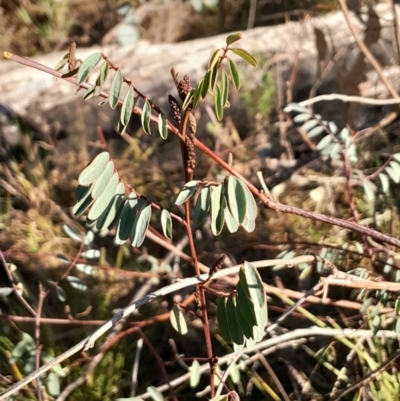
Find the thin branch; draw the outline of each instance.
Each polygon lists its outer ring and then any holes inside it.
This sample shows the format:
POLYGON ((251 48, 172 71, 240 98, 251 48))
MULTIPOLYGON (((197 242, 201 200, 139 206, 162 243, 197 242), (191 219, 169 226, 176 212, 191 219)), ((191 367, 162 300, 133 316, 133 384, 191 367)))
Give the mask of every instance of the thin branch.
POLYGON ((141 338, 137 341, 137 345, 132 372, 131 385, 131 392, 130 396, 133 397, 135 396, 138 382, 137 379, 139 367, 139 363, 141 354, 143 347, 143 338, 141 338))
POLYGON ((391 95, 395 98, 399 98, 397 91, 393 87, 389 81, 385 76, 380 65, 358 34, 353 24, 350 19, 348 6, 345 0, 338 0, 338 1, 343 13, 343 15, 350 30, 356 41, 359 48, 369 62, 378 74, 381 80, 388 90, 391 95))
POLYGON ((346 103, 356 103, 372 105, 380 106, 391 105, 395 105, 400 104, 400 98, 388 99, 377 99, 365 97, 357 96, 353 96, 336 93, 321 95, 299 102, 299 105, 307 107, 316 103, 324 101, 328 101, 339 100, 346 103))
MULTIPOLYGON (((227 163, 223 160, 204 144, 195 137, 193 140, 194 145, 219 164, 223 168, 231 174, 245 182, 249 189, 266 207, 278 212, 287 213, 297 215, 305 218, 327 223, 358 232, 364 235, 369 236, 377 240, 394 246, 400 249, 400 240, 394 238, 374 230, 349 221, 321 214, 315 212, 311 212, 279 203, 267 198, 264 194, 260 194, 257 188, 253 185, 227 163)), ((64 79, 76 85, 78 80, 70 77, 64 78, 63 74, 34 61, 4 51, 4 57, 19 63, 45 72, 56 77, 64 79)), ((168 129, 173 133, 181 138, 182 136, 177 128, 167 119, 168 129)), ((135 114, 141 115, 142 111, 140 107, 135 106, 133 110, 135 114)), ((98 95, 104 98, 108 98, 109 94, 103 91, 98 95)), ((151 121, 158 123, 158 119, 155 115, 150 115, 151 121)), ((92 86, 83 82, 80 87, 88 89, 92 86)), ((118 103, 122 104, 121 99, 118 103)))

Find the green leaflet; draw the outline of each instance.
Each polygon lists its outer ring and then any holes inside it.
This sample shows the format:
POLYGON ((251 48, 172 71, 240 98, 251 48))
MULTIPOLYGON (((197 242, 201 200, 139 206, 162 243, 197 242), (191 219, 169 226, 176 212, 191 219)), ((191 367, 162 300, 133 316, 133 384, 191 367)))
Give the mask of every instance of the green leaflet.
POLYGON ((219 59, 222 54, 223 50, 220 48, 216 50, 215 50, 210 58, 208 65, 208 69, 212 69, 214 66, 218 67, 218 63, 219 59))
POLYGON ((229 68, 231 79, 233 83, 236 90, 237 92, 240 88, 240 84, 241 86, 239 73, 235 63, 230 59, 229 60, 229 68))
POLYGON ((202 91, 203 93, 202 86, 203 88, 204 79, 202 79, 198 84, 195 90, 194 96, 193 99, 193 109, 194 109, 198 106, 199 100, 200 102, 202 91))
POLYGON ((245 278, 244 272, 240 271, 239 274, 239 281, 237 285, 238 300, 237 301, 238 307, 241 311, 241 313, 245 318, 251 327, 257 325, 257 321, 254 304, 250 298, 245 278))
POLYGON ((76 216, 78 216, 84 213, 91 205, 94 201, 93 197, 91 195, 91 188, 92 190, 91 186, 88 191, 86 193, 74 206, 72 210, 73 214, 76 216))
POLYGON ((190 373, 190 387, 193 388, 197 387, 198 383, 199 384, 201 376, 200 366, 199 362, 195 359, 189 369, 190 373))
MULTIPOLYGON (((247 208, 247 199, 245 191, 243 187, 235 176, 231 175, 226 179, 227 185, 227 197, 229 209, 233 218, 234 218, 237 223, 242 224, 246 216, 247 208)), ((253 216, 253 214, 250 215, 253 216)))
POLYGON ((211 228, 214 235, 219 235, 223 228, 225 220, 225 214, 224 210, 226 206, 226 202, 224 194, 224 187, 222 184, 211 188, 211 228))
POLYGON ((223 117, 223 103, 221 91, 220 87, 217 84, 215 87, 214 100, 215 110, 218 121, 221 121, 223 117))
POLYGON ((97 220, 100 216, 108 207, 118 187, 119 179, 118 173, 114 173, 107 186, 104 190, 102 194, 98 197, 91 208, 90 213, 89 211, 88 218, 91 220, 97 220))
POLYGON ((202 87, 201 93, 201 97, 204 99, 206 96, 207 95, 210 84, 211 70, 208 70, 205 75, 204 77, 204 81, 202 87))
POLYGON ((102 66, 100 70, 100 72, 96 80, 96 85, 95 96, 99 96, 100 92, 101 94, 102 87, 107 78, 109 69, 109 65, 108 62, 105 62, 102 66))
POLYGON ((253 303, 260 309, 265 307, 266 301, 265 291, 264 290, 262 281, 260 276, 257 270, 249 262, 245 261, 241 270, 243 269, 250 297, 253 303))
POLYGON ((200 226, 200 225, 207 214, 208 211, 210 207, 210 188, 211 187, 207 186, 202 188, 198 197, 196 203, 194 210, 193 224, 195 228, 200 226))
POLYGON ((144 241, 149 224, 151 216, 152 211, 151 204, 147 204, 147 202, 140 198, 138 207, 139 211, 138 212, 132 229, 131 238, 133 247, 140 247, 144 241))
POLYGON ((135 218, 137 209, 137 205, 138 201, 135 192, 131 192, 129 196, 125 201, 120 214, 118 217, 118 224, 116 233, 114 241, 116 245, 121 245, 126 242, 130 235, 135 222, 135 218))
POLYGON ((258 65, 257 61, 250 53, 243 49, 239 48, 231 48, 228 50, 230 50, 240 57, 245 61, 251 65, 255 67, 258 65))
POLYGON ((89 73, 98 63, 101 59, 102 57, 101 53, 96 52, 87 58, 86 58, 80 67, 78 73, 77 78, 78 84, 80 84, 85 81, 89 73))
POLYGON ((127 126, 130 120, 132 113, 135 101, 134 96, 134 90, 132 86, 130 86, 127 93, 125 97, 122 105, 120 117, 120 121, 123 127, 127 126))
POLYGON ((215 66, 211 69, 210 78, 210 83, 209 87, 212 93, 213 92, 214 92, 217 80, 219 70, 217 66, 215 66))
POLYGON ((110 106, 113 110, 117 107, 122 86, 123 82, 123 78, 122 73, 118 69, 115 74, 111 85, 109 98, 109 102, 110 106))
POLYGON ((229 91, 229 85, 228 76, 225 70, 223 69, 222 68, 221 77, 221 93, 222 103, 222 107, 226 107, 228 103, 229 91))
POLYGON ((253 195, 245 184, 240 180, 237 182, 241 185, 246 197, 246 217, 250 220, 255 220, 257 216, 257 206, 253 195))
POLYGON ((239 227, 239 225, 235 219, 232 216, 228 208, 227 207, 224 209, 225 215, 225 222, 228 229, 231 233, 233 233, 237 231, 239 227))
POLYGON ((236 33, 231 34, 226 38, 226 42, 227 46, 229 46, 237 41, 241 40, 243 36, 242 33, 238 32, 236 33))
POLYGON ((81 173, 78 179, 79 185, 84 186, 88 186, 94 182, 102 175, 107 164, 110 160, 110 156, 108 152, 103 152, 96 156, 93 160, 81 173))
POLYGON ((96 181, 93 185, 92 194, 92 198, 96 199, 101 195, 107 186, 113 175, 114 171, 114 165, 113 161, 110 160, 107 164, 104 170, 101 175, 96 181))
POLYGON ((141 122, 143 129, 146 134, 151 135, 150 123, 151 111, 151 107, 150 102, 146 99, 143 106, 141 117, 141 122))
POLYGON ((178 206, 182 204, 188 200, 195 192, 199 184, 197 180, 193 180, 185 184, 184 186, 176 196, 173 203, 178 206))
POLYGON ((226 312, 226 308, 227 298, 223 297, 225 298, 220 298, 217 307, 217 318, 221 334, 224 339, 227 343, 232 343, 232 339, 230 333, 226 312))
POLYGON ((120 207, 124 200, 125 186, 123 182, 119 182, 113 196, 111 201, 110 201, 108 206, 99 217, 96 222, 96 226, 95 227, 97 231, 101 231, 108 228, 115 218, 118 212, 120 207))
POLYGON ((241 326, 237 316, 236 309, 237 306, 236 301, 236 297, 233 293, 232 295, 228 297, 226 304, 226 313, 228 324, 229 331, 233 342, 238 345, 243 345, 245 340, 241 326))
POLYGON ((172 309, 170 313, 170 321, 172 326, 176 331, 182 335, 183 335, 187 334, 188 330, 184 315, 178 305, 175 304, 172 309))
POLYGON ((172 219, 170 214, 167 209, 163 209, 161 215, 161 223, 163 231, 164 236, 169 239, 172 239, 172 219))
POLYGON ((160 135, 163 140, 167 139, 168 135, 167 122, 166 118, 164 114, 160 113, 158 116, 158 130, 160 135))

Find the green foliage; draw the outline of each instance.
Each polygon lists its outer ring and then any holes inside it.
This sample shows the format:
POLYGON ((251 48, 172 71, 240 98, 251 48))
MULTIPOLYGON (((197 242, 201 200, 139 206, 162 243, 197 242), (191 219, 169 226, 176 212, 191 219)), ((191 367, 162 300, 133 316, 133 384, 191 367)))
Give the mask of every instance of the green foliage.
POLYGON ((217 310, 217 318, 221 333, 226 342, 235 344, 236 350, 241 349, 246 342, 246 348, 251 349, 259 341, 263 338, 265 329, 267 322, 267 308, 265 295, 262 281, 256 269, 249 262, 245 262, 239 273, 239 281, 237 285, 237 293, 233 293, 229 297, 220 299, 217 310))

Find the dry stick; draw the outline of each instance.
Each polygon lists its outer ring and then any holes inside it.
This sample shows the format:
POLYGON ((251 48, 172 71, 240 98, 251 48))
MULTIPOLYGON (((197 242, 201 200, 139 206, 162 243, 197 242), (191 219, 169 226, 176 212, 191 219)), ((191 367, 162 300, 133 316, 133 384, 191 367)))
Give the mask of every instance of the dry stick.
MULTIPOLYGON (((185 279, 160 289, 137 300, 120 311, 110 319, 102 326, 90 335, 68 350, 40 368, 36 371, 31 373, 22 380, 16 383, 0 395, 0 401, 4 400, 8 397, 16 392, 24 386, 66 359, 84 349, 86 350, 94 346, 95 341, 121 321, 130 315, 144 305, 158 298, 187 287, 200 284, 208 279, 209 275, 207 272, 206 274, 185 279)), ((295 264, 315 261, 315 257, 311 255, 308 255, 286 260, 279 259, 275 260, 268 260, 252 262, 252 265, 256 268, 280 265, 291 266, 295 264)), ((212 276, 212 280, 232 274, 237 274, 241 265, 237 265, 230 268, 223 269, 217 272, 212 276)), ((63 393, 67 390, 66 388, 63 393)))
POLYGON ((382 81, 387 88, 390 94, 395 98, 399 98, 399 95, 385 76, 380 65, 358 34, 351 21, 349 15, 349 10, 347 4, 345 0, 338 0, 340 6, 342 10, 344 17, 349 28, 356 41, 358 46, 371 65, 375 69, 379 76, 382 81))
POLYGON ((400 104, 400 98, 388 99, 377 99, 365 97, 357 96, 352 96, 335 93, 330 94, 321 95, 299 102, 299 105, 304 106, 309 106, 322 101, 328 101, 339 100, 346 103, 348 102, 364 104, 373 105, 378 105, 382 106, 387 105, 396 105, 400 104))
MULTIPOLYGON (((323 222, 358 232, 371 237, 377 240, 394 246, 400 249, 400 240, 394 238, 358 224, 341 219, 312 212, 278 203, 259 193, 258 189, 243 177, 210 149, 196 138, 193 138, 194 145, 215 161, 222 167, 230 173, 245 182, 250 190, 265 206, 278 212, 287 213, 297 215, 305 218, 323 222)), ((77 84, 77 79, 69 77, 63 78, 63 74, 32 60, 27 59, 4 51, 4 57, 19 63, 45 72, 56 77, 64 79, 72 83, 77 84)), ((168 129, 176 135, 182 138, 177 128, 168 121, 168 129)), ((134 114, 141 114, 142 109, 136 106, 134 109, 134 114)), ((108 98, 109 94, 103 91, 98 95, 104 98, 108 98)), ((80 87, 88 89, 92 86, 83 82, 80 87)), ((154 123, 158 123, 158 118, 152 114, 151 119, 154 123)), ((118 102, 122 105, 122 100, 118 102)))

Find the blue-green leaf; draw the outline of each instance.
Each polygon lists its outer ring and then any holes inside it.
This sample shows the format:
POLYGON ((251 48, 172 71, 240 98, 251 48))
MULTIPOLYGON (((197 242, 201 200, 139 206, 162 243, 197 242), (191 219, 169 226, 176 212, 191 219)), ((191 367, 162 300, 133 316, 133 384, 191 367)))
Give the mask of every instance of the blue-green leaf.
POLYGON ((95 199, 99 198, 104 191, 107 187, 114 173, 114 165, 113 161, 110 160, 103 171, 101 175, 96 181, 93 185, 92 193, 91 196, 95 199))
POLYGON ((143 129, 146 134, 151 135, 150 122, 151 111, 151 107, 150 102, 146 99, 143 105, 143 107, 141 117, 141 122, 143 129))
POLYGON ((199 226, 202 222, 206 215, 210 207, 210 188, 211 187, 207 186, 202 188, 198 197, 196 203, 194 210, 193 224, 195 228, 199 226))
POLYGON ((230 212, 228 207, 227 206, 224 210, 225 214, 225 222, 228 229, 231 233, 235 233, 238 229, 239 227, 239 223, 232 217, 231 212, 230 212))
POLYGON ((134 90, 132 86, 129 86, 128 92, 127 93, 124 99, 121 110, 120 119, 122 126, 126 127, 128 124, 130 120, 135 102, 134 95, 134 90))
POLYGON ((231 337, 233 342, 238 345, 243 345, 245 340, 241 326, 237 316, 237 310, 236 295, 232 294, 232 295, 228 297, 226 304, 226 313, 229 331, 231 337))
POLYGON ((170 321, 172 326, 176 331, 182 335, 186 335, 188 332, 188 330, 184 315, 180 309, 178 305, 175 304, 172 309, 170 315, 170 321))
POLYGON ((217 307, 217 318, 220 331, 222 336, 227 343, 231 343, 233 342, 231 337, 227 319, 226 310, 227 298, 223 297, 225 298, 220 298, 217 307))
POLYGON ((170 214, 167 209, 163 209, 161 215, 161 223, 163 231, 165 237, 169 239, 172 239, 172 219, 170 214))
POLYGON ((224 187, 222 184, 211 188, 211 228, 214 235, 219 235, 223 228, 225 220, 225 214, 224 210, 226 206, 226 202, 224 192, 224 187))
POLYGON ((311 118, 311 115, 308 111, 307 113, 303 113, 299 114, 292 118, 295 123, 301 123, 307 121, 311 118))
POLYGON ((117 214, 124 199, 125 187, 124 182, 119 182, 110 202, 108 206, 98 218, 95 227, 97 231, 101 231, 106 229, 110 226, 117 214))
POLYGON ((2 297, 6 297, 12 293, 13 292, 13 288, 9 287, 0 287, 0 296, 2 297))
POLYGON ((195 192, 198 187, 199 183, 197 180, 192 180, 194 181, 190 181, 184 185, 184 186, 176 196, 173 203, 178 206, 182 204, 188 200, 195 192))
MULTIPOLYGON (((252 221, 253 223, 257 216, 257 206, 253 195, 250 191, 247 186, 242 180, 238 179, 238 182, 242 187, 246 197, 246 217, 249 221, 247 223, 250 227, 252 221)), ((246 218, 245 220, 244 218, 242 225, 244 228, 245 226, 246 218)))
POLYGON ((101 53, 96 52, 87 58, 86 58, 80 67, 78 73, 77 78, 78 84, 80 84, 85 81, 89 73, 98 63, 101 59, 102 57, 101 53))
POLYGON ((140 198, 140 202, 138 206, 138 211, 132 231, 131 237, 132 241, 132 247, 140 247, 144 241, 149 224, 151 216, 152 209, 151 208, 151 204, 146 204, 148 203, 140 198))
POLYGON ((93 220, 97 220, 101 215, 108 207, 110 203, 115 195, 117 188, 119 184, 119 177, 118 173, 114 173, 110 180, 109 180, 108 184, 102 193, 95 201, 88 215, 88 219, 93 220))
POLYGON ((118 224, 116 234, 114 240, 115 244, 120 245, 124 244, 126 242, 130 235, 135 222, 135 220, 137 209, 137 205, 138 201, 135 192, 131 192, 129 196, 125 201, 120 214, 118 218, 118 224))
POLYGON ((245 191, 243 187, 235 176, 231 175, 227 178, 227 199, 230 212, 232 216, 236 221, 237 223, 241 224, 244 220, 246 216, 247 208, 246 195, 245 191))
POLYGON ((164 114, 160 113, 158 116, 158 130, 160 135, 163 140, 167 139, 168 134, 167 123, 166 118, 164 114))
POLYGON ((47 389, 49 394, 53 397, 58 397, 60 393, 60 382, 58 377, 55 373, 51 372, 50 372, 46 380, 46 387, 47 389))
POLYGON ((92 162, 88 164, 88 165, 81 173, 78 179, 78 183, 82 186, 88 186, 97 180, 103 173, 106 166, 110 160, 110 156, 108 152, 102 152, 94 158, 92 162))
POLYGON ((197 387, 198 383, 199 384, 201 376, 200 366, 199 362, 195 359, 189 369, 190 373, 190 387, 193 388, 197 387))
POLYGON ((67 280, 73 288, 79 291, 86 291, 87 287, 80 279, 74 276, 67 276, 67 280))
POLYGON ((242 268, 245 275, 247 286, 249 292, 250 298, 254 304, 260 309, 264 308, 266 303, 266 297, 261 278, 257 270, 249 262, 245 261, 242 268))
POLYGON ((150 394, 153 401, 164 401, 164 398, 162 394, 153 386, 150 386, 146 389, 149 394, 150 394))
POLYGON ((379 176, 379 178, 381 182, 382 187, 382 191, 385 193, 387 193, 389 189, 389 180, 386 174, 382 173, 380 173, 379 176))
POLYGON ((110 90, 109 101, 110 106, 113 110, 117 107, 119 100, 120 93, 122 86, 123 82, 123 78, 122 73, 118 69, 114 76, 111 86, 110 90))

